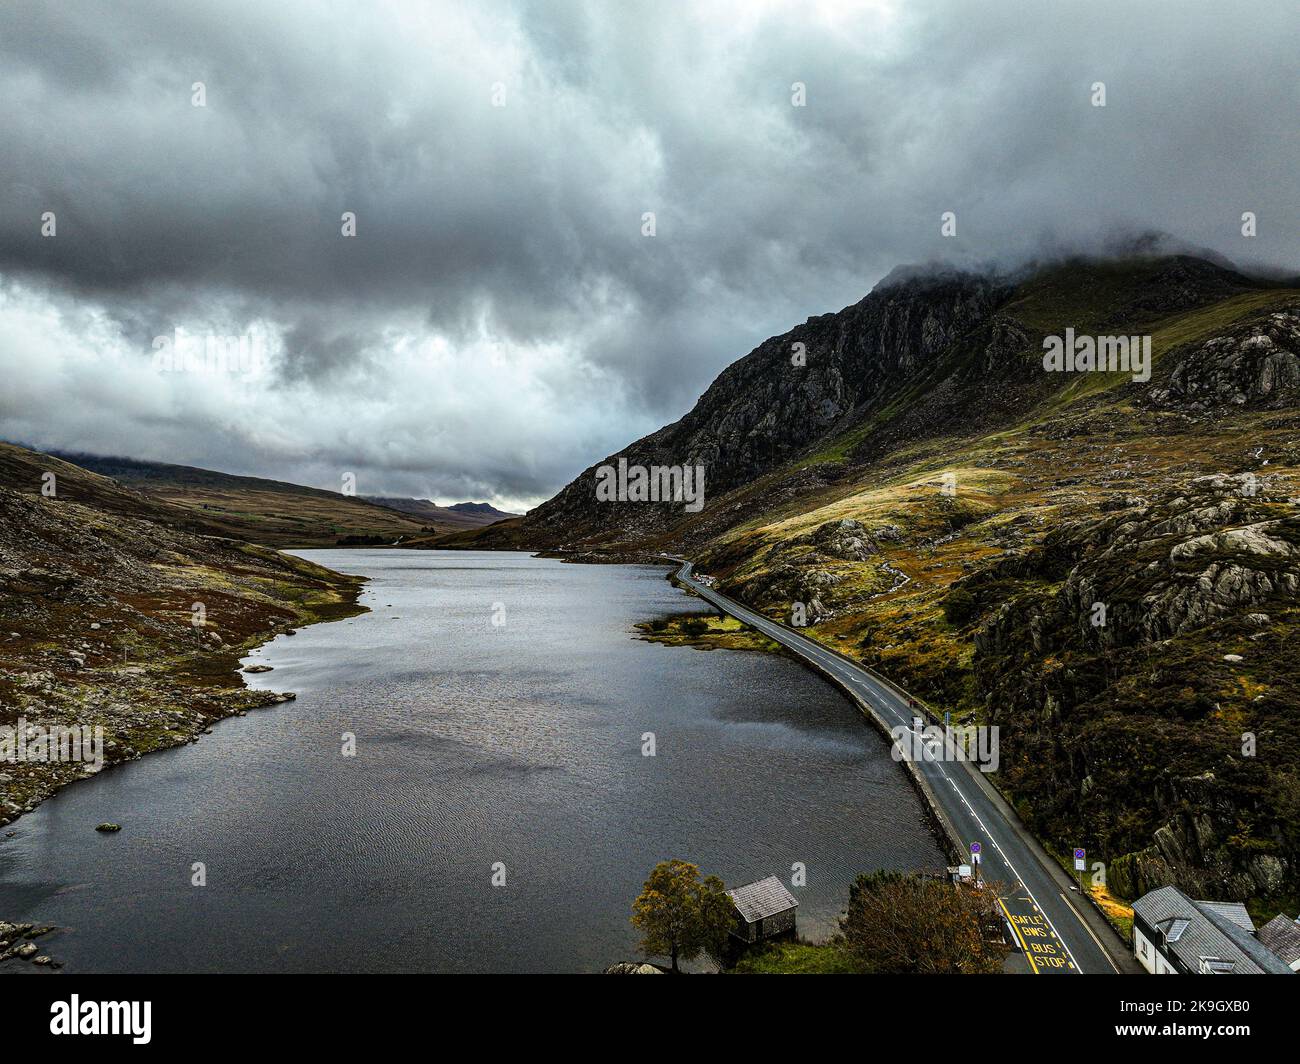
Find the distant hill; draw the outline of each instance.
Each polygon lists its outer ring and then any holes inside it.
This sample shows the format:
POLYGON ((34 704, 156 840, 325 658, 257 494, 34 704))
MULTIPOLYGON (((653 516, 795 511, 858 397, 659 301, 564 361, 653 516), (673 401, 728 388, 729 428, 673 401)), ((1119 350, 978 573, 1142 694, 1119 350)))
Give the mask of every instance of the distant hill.
MULTIPOLYGON (((360 497, 289 483, 193 467, 126 458, 63 452, 50 452, 67 463, 109 479, 110 484, 152 501, 165 503, 194 518, 213 532, 275 547, 335 546, 346 537, 363 537, 388 542, 428 536, 430 527, 440 532, 460 531, 466 524, 403 513, 360 497)), ((454 521, 464 522, 462 515, 454 515, 454 521)), ((39 481, 30 490, 39 491, 39 481)))
POLYGON ((462 513, 489 516, 494 520, 500 520, 523 515, 501 511, 487 503, 464 502, 451 505, 449 509, 462 513))
POLYGON ((487 503, 464 502, 445 507, 435 504, 429 500, 397 497, 365 496, 366 501, 417 517, 426 524, 436 527, 440 533, 481 527, 520 516, 499 510, 487 503))
POLYGON ((220 530, 213 524, 187 510, 172 507, 124 483, 58 457, 0 441, 0 488, 12 490, 22 495, 50 497, 91 507, 120 517, 141 518, 174 528, 183 528, 203 534, 219 534, 220 530))

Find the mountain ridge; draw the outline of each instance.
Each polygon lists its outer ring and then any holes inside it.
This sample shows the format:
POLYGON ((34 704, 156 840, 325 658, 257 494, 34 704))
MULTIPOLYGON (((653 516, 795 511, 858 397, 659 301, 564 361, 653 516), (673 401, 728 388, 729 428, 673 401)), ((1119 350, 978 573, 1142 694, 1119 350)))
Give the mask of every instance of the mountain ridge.
POLYGON ((108 478, 126 488, 185 511, 215 533, 280 547, 320 547, 361 540, 386 543, 418 539, 487 523, 471 515, 436 507, 415 512, 396 509, 372 497, 353 495, 266 478, 234 474, 198 467, 123 457, 57 450, 44 452, 70 464, 108 478))
POLYGON ((466 502, 443 506, 426 499, 386 496, 363 496, 366 500, 393 510, 414 516, 435 526, 438 532, 477 528, 499 521, 516 518, 521 515, 501 511, 487 503, 466 502))
POLYGON ((722 372, 687 415, 598 462, 523 519, 429 541, 429 547, 537 549, 577 561, 661 561, 660 552, 687 555, 725 594, 786 623, 803 616, 809 635, 893 679, 959 724, 999 728, 1003 767, 993 781, 1047 847, 1063 856, 1080 844, 1103 863, 1116 896, 1130 898, 1170 882, 1197 896, 1244 900, 1263 918, 1300 900, 1300 697, 1286 647, 1300 637, 1300 287, 1186 255, 1058 262, 1016 277, 897 276, 858 303, 768 339, 722 372), (677 503, 598 502, 595 469, 620 458, 643 466, 705 464, 707 493, 701 513, 677 503), (1151 338, 1150 381, 1126 373, 1049 373, 1044 370, 1042 340, 1066 331, 1151 338), (806 343, 806 366, 790 363, 791 344, 806 343), (1260 742, 1243 758, 1243 735, 1260 742))
POLYGON ((622 536, 643 540, 693 525, 679 507, 649 508, 635 504, 594 505, 595 469, 621 458, 643 465, 705 465, 710 498, 718 498, 797 459, 846 459, 859 449, 866 458, 938 434, 991 429, 1009 423, 1076 382, 1036 372, 1042 350, 1035 347, 1052 322, 1065 326, 1061 314, 1073 314, 1080 327, 1146 326, 1168 316, 1243 295, 1285 291, 1279 283, 1250 277, 1202 259, 1176 256, 1113 261, 1084 259, 1053 263, 1014 282, 1001 275, 982 275, 955 268, 900 277, 892 273, 863 299, 835 313, 818 315, 764 342, 723 370, 684 416, 595 463, 502 534, 531 549, 608 548, 622 536), (795 343, 805 344, 806 366, 790 364, 795 343), (1096 290, 1087 298, 1080 293, 1081 277, 1096 290))

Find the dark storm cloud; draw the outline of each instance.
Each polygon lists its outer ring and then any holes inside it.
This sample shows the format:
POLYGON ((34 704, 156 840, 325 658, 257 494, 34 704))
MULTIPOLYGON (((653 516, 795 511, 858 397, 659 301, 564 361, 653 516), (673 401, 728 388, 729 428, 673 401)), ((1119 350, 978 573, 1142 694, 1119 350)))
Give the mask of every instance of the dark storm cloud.
POLYGON ((112 450, 331 484, 340 469, 362 469, 378 490, 535 500, 633 436, 679 417, 719 370, 767 335, 856 300, 897 263, 936 260, 1012 264, 1050 248, 1095 249, 1118 230, 1164 230, 1237 259, 1297 265, 1294 4, 796 3, 183 4, 139 1, 114 5, 14 3, 0 9, 1 270, 6 282, 4 368, 29 379, 0 402, 4 433, 52 445, 112 450), (152 338, 178 328, 240 334, 257 321, 279 337, 270 378, 237 388, 199 388, 168 378, 120 386, 150 360, 152 338), (41 212, 58 214, 58 238, 40 237, 41 212), (941 212, 957 212, 958 237, 940 237, 941 212), (1258 214, 1259 237, 1242 238, 1240 215, 1258 214), (357 238, 340 236, 342 212, 357 212, 357 238), (642 212, 656 212, 657 236, 640 236, 642 212), (1107 107, 1090 106, 1091 84, 1106 83, 1107 107), (791 83, 806 84, 807 107, 791 107, 791 83), (208 106, 191 106, 191 83, 204 82, 208 106), (62 372, 46 379, 55 335, 62 372), (494 84, 504 85, 506 106, 491 106, 494 84))

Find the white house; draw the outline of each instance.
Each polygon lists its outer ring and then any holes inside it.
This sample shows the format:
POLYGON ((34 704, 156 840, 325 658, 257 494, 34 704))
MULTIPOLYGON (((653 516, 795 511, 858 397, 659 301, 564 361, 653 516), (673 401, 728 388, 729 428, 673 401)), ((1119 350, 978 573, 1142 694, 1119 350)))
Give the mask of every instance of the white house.
POLYGON ((1232 902, 1195 901, 1189 898, 1176 888, 1169 886, 1148 893, 1134 903, 1133 941, 1135 958, 1151 974, 1295 974, 1293 969, 1256 937, 1254 925, 1243 904, 1232 902))

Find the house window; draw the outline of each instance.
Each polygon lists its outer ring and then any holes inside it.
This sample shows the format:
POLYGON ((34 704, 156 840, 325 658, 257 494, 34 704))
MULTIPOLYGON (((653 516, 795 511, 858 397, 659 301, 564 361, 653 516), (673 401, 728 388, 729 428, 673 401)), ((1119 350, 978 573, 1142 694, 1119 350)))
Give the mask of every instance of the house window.
POLYGON ((1145 939, 1139 939, 1139 956, 1146 958, 1148 955, 1148 944, 1145 939))

